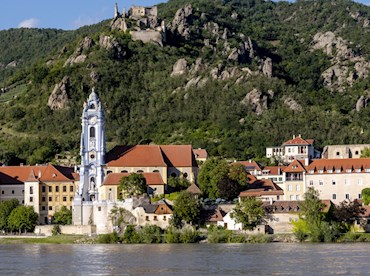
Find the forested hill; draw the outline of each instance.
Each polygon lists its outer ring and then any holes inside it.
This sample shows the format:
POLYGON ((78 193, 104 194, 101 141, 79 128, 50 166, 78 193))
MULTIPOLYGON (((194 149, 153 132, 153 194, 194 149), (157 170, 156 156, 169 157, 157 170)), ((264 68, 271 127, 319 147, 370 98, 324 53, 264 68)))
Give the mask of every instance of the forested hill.
POLYGON ((195 147, 205 148, 213 155, 237 159, 261 158, 267 146, 278 145, 295 134, 301 134, 304 138, 315 139, 318 146, 343 143, 369 143, 370 87, 370 8, 352 1, 340 0, 298 1, 294 3, 253 0, 172 0, 158 6, 158 18, 149 21, 125 18, 128 30, 122 31, 122 18, 106 21, 74 31, 43 29, 13 29, 0 32, 0 125, 0 161, 10 164, 18 158, 34 163, 51 161, 56 153, 68 151, 78 154, 80 133, 80 117, 83 103, 94 86, 102 101, 106 114, 106 124, 108 148, 118 144, 154 143, 159 144, 191 144, 195 147), (146 43, 135 41, 129 31, 148 28, 145 24, 160 25, 164 20, 166 39, 161 43, 146 43))

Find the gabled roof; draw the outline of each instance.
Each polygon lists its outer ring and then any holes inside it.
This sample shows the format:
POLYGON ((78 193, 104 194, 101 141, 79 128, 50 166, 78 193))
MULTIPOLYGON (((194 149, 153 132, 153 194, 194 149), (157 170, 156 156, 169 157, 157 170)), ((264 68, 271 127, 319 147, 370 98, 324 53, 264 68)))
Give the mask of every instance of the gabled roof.
POLYGON ((112 149, 107 155, 107 166, 110 167, 165 167, 167 166, 163 158, 162 153, 159 146, 153 145, 137 145, 132 147, 126 147, 118 146, 112 149))
MULTIPOLYGON (((263 207, 267 213, 290 213, 299 212, 300 210, 300 204, 303 203, 303 200, 299 201, 276 201, 272 202, 272 204, 269 202, 263 202, 263 207)), ((324 212, 328 212, 330 208, 333 204, 330 200, 321 200, 321 202, 325 205, 322 210, 324 212)))
POLYGON ((0 184, 21 184, 27 181, 44 181, 42 182, 59 181, 63 182, 66 181, 71 181, 76 180, 77 175, 73 172, 73 168, 52 165, 48 164, 49 165, 35 166, 6 166, 0 167, 0 184))
POLYGON ((194 184, 190 184, 192 185, 190 186, 185 190, 192 194, 198 195, 202 194, 202 192, 197 185, 193 183, 194 184))
POLYGON ((281 175, 283 174, 283 170, 287 167, 285 166, 265 166, 263 169, 263 171, 268 171, 268 174, 271 175, 281 175))
POLYGON ((200 149, 193 149, 194 154, 196 158, 207 159, 208 157, 208 152, 204 149, 198 148, 200 149))
POLYGON ((248 184, 248 189, 244 191, 239 194, 239 197, 245 197, 254 196, 259 197, 269 195, 284 195, 283 191, 279 186, 269 179, 259 179, 261 180, 257 180, 250 184, 248 184))
POLYGON ((299 160, 295 160, 287 166, 284 170, 284 172, 294 173, 294 172, 298 173, 300 172, 304 172, 306 171, 304 166, 299 160))
POLYGON ((298 136, 283 143, 283 146, 294 145, 311 145, 315 142, 314 141, 313 139, 308 139, 306 140, 298 136))
POLYGON ((161 145, 160 148, 162 151, 165 157, 166 162, 168 159, 168 166, 175 167, 196 167, 198 166, 195 158, 193 150, 191 145, 161 145))
POLYGON ((317 159, 312 161, 306 168, 309 173, 313 172, 315 174, 319 173, 318 170, 323 170, 323 174, 330 173, 348 173, 347 170, 351 170, 351 172, 356 172, 356 170, 361 170, 358 172, 365 172, 365 170, 370 168, 370 158, 351 158, 347 159, 317 159), (336 170, 340 170, 339 172, 336 170))
POLYGON ((192 146, 190 145, 138 145, 134 146, 115 146, 107 155, 106 162, 108 167, 197 167, 197 165, 193 151, 192 146))
MULTIPOLYGON (((103 185, 119 185, 119 183, 122 178, 122 177, 126 177, 130 175, 132 173, 109 173, 105 178, 103 185)), ((144 176, 146 180, 146 184, 149 185, 165 185, 161 176, 160 173, 142 173, 144 176)))
MULTIPOLYGON (((143 204, 139 206, 143 208, 145 212, 149 214, 149 213, 154 214, 156 213, 158 209, 162 207, 163 209, 163 206, 168 207, 164 210, 168 210, 170 212, 162 213, 163 214, 172 214, 172 208, 165 200, 161 200, 153 204, 143 204)), ((159 211, 161 211, 160 209, 159 211)))

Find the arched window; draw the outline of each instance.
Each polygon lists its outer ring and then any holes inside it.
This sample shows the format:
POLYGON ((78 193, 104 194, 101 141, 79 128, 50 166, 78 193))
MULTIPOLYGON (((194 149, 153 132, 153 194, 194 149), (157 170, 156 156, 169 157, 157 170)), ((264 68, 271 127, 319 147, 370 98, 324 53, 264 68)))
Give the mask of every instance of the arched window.
POLYGON ((153 170, 153 173, 159 173, 159 170, 153 170))
POLYGON ((183 177, 186 178, 188 177, 188 173, 186 171, 184 174, 183 172, 183 177))
POLYGON ((128 171, 126 170, 122 170, 121 173, 128 173, 128 171))
POLYGON ((90 109, 95 109, 95 105, 93 104, 91 104, 90 107, 90 109))
POLYGON ((171 177, 177 177, 177 175, 174 171, 172 174, 171 172, 171 177))
POLYGON ((143 170, 138 170, 137 173, 143 173, 143 170))
POLYGON ((95 185, 95 178, 93 177, 90 178, 90 183, 93 185, 95 185))
POLYGON ((95 138, 95 127, 91 127, 90 130, 90 138, 95 138))
POLYGON ((107 175, 113 172, 110 170, 108 170, 107 173, 107 175))

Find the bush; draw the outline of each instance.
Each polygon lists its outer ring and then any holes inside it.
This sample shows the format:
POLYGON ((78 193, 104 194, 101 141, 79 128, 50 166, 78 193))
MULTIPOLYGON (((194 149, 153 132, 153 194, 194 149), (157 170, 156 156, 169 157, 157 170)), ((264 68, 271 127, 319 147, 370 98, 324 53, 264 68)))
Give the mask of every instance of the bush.
POLYGON ((181 235, 180 230, 179 230, 174 227, 169 227, 166 231, 164 235, 164 242, 167 243, 180 243, 181 241, 181 235))
POLYGON ((161 228, 155 225, 147 225, 143 227, 139 233, 140 239, 141 242, 146 243, 161 243, 162 239, 162 232, 161 228))
POLYGON ((125 230, 122 240, 124 243, 128 243, 132 244, 135 243, 140 243, 140 237, 138 233, 136 232, 135 227, 134 225, 128 225, 125 230))
POLYGON ((108 234, 102 234, 98 236, 97 243, 106 244, 114 244, 119 242, 119 237, 117 233, 117 232, 113 231, 115 232, 108 234))
POLYGON ((52 231, 52 235, 55 236, 59 235, 61 232, 60 226, 57 224, 55 226, 54 224, 52 231))
POLYGON ((211 243, 225 243, 230 242, 230 241, 232 234, 231 230, 227 230, 222 228, 212 227, 211 226, 208 230, 208 242, 211 243))
POLYGON ((257 234, 255 235, 251 235, 249 238, 249 242, 252 243, 268 243, 273 241, 273 237, 272 235, 262 234, 257 234))
POLYGON ((180 239, 182 243, 196 243, 199 239, 199 232, 193 229, 185 229, 181 232, 180 239))

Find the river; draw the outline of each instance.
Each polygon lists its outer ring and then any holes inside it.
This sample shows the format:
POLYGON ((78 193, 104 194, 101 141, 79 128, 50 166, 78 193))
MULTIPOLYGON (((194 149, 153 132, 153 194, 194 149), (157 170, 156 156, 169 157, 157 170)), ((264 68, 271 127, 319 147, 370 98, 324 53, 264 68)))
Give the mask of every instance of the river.
POLYGON ((0 275, 141 275, 279 275, 370 275, 370 243, 326 244, 270 243, 268 244, 178 244, 170 245, 164 244, 154 245, 92 245, 24 244, 0 245, 0 275))

